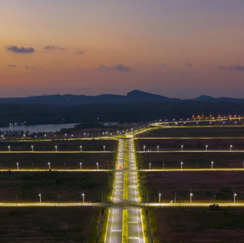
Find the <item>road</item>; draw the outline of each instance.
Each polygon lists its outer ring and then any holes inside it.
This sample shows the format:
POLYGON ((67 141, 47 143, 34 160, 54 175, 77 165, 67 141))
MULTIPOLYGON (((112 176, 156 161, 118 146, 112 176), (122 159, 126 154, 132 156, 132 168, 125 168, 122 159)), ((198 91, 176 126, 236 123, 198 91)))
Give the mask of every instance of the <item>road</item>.
MULTIPOLYGON (((139 190, 138 186, 139 182, 138 177, 139 179, 138 172, 136 171, 130 171, 131 170, 136 170, 137 168, 135 157, 135 155, 134 140, 130 138, 131 139, 127 139, 128 147, 128 169, 130 170, 126 173, 128 173, 128 201, 129 203, 140 202, 139 190)), ((137 207, 130 207, 128 210, 128 242, 134 243, 136 242, 140 243, 144 243, 145 241, 144 236, 144 232, 142 218, 142 213, 141 208, 137 207)))
MULTIPOLYGON (((80 172, 78 173, 85 172, 111 172, 114 170, 110 169, 97 169, 99 170, 95 169, 51 169, 52 172, 80 172)), ((49 172, 49 169, 18 169, 4 168, 6 169, 1 169, 0 172, 9 172, 7 171, 16 172, 49 172)))
POLYGON ((219 137, 215 136, 217 137, 137 137, 134 139, 139 140, 170 140, 168 139, 175 140, 179 140, 177 139, 184 140, 197 140, 195 139, 202 140, 216 140, 220 139, 222 140, 226 139, 227 140, 232 139, 230 140, 237 139, 244 139, 244 137, 243 136, 237 137, 219 137))
POLYGON ((239 172, 243 172, 244 170, 244 168, 213 168, 215 169, 207 168, 201 168, 195 169, 187 168, 185 169, 141 169, 138 171, 143 172, 202 172, 218 172, 216 171, 223 172, 234 172, 232 171, 239 172))
POLYGON ((122 227, 123 209, 119 204, 123 202, 124 172, 123 167, 124 169, 124 163, 125 151, 124 153, 125 147, 125 139, 119 139, 118 142, 118 151, 115 166, 116 172, 115 170, 114 177, 112 196, 112 201, 115 205, 117 202, 119 206, 113 205, 109 210, 109 215, 108 224, 105 242, 108 243, 121 243, 122 241, 122 227), (117 169, 121 167, 121 171, 117 170, 117 169))
MULTIPOLYGON (((148 203, 143 203, 142 205, 149 207, 209 207, 209 206, 214 204, 214 203, 214 202, 196 203, 192 202, 194 203, 148 203)), ((217 204, 221 207, 244 207, 244 203, 215 203, 216 204, 217 204)))
POLYGON ((79 154, 86 153, 90 154, 97 153, 117 153, 117 151, 0 151, 0 154, 18 154, 22 153, 27 154, 25 153, 36 154, 44 154, 42 153, 51 154, 79 154))
POLYGON ((136 151, 136 153, 157 153, 155 154, 160 153, 244 153, 244 150, 235 150, 231 149, 233 150, 169 150, 153 151, 136 151))
POLYGON ((37 202, 7 202, 3 203, 0 203, 0 207, 78 207, 83 206, 88 207, 86 206, 93 207, 103 207, 107 205, 103 203, 94 203, 70 202, 61 202, 63 203, 56 202, 50 203, 52 202, 45 202, 41 203, 37 202))
POLYGON ((134 203, 139 203, 140 201, 138 183, 138 175, 135 157, 134 142, 132 138, 127 139, 119 139, 118 155, 115 167, 116 168, 113 188, 112 197, 112 202, 115 204, 110 208, 107 232, 105 243, 118 243, 122 242, 123 233, 122 230, 125 224, 128 226, 128 231, 124 232, 129 243, 145 243, 144 235, 142 219, 142 212, 140 207, 136 206, 128 206, 134 203), (123 210, 128 210, 128 219, 123 218, 123 210), (127 147, 127 151, 125 151, 125 146, 127 147))

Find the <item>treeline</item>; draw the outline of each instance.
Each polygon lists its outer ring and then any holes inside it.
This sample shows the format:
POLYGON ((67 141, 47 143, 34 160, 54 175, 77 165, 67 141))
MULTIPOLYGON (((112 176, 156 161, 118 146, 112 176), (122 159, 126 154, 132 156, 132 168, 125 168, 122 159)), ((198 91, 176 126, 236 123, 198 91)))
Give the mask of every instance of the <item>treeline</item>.
POLYGON ((0 126, 7 126, 11 123, 17 122, 19 125, 26 121, 26 125, 49 124, 76 123, 97 122, 98 120, 101 122, 117 122, 121 123, 128 122, 146 122, 161 119, 170 119, 175 118, 175 119, 191 117, 192 114, 203 114, 207 116, 211 113, 214 117, 219 114, 224 115, 232 114, 243 115, 244 104, 232 101, 230 102, 209 102, 182 100, 183 101, 171 102, 144 102, 116 104, 108 103, 110 104, 93 104, 74 106, 35 105, 23 104, 0 104, 0 126))

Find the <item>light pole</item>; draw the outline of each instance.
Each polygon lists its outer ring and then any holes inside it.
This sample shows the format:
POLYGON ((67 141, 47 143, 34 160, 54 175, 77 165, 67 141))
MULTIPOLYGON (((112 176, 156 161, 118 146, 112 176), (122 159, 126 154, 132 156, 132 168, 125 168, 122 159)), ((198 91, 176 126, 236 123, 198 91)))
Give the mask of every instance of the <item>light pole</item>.
POLYGON ((157 150, 159 153, 159 146, 157 146, 157 150))
POLYGON ((82 169, 82 162, 80 162, 80 169, 82 169))
POLYGON ((190 193, 190 203, 192 203, 192 199, 193 193, 190 193))
POLYGON ((144 144, 143 149, 144 153, 145 151, 146 146, 144 144))
POLYGON ((51 170, 51 164, 52 163, 48 162, 49 170, 51 170))
POLYGON ((159 205, 161 202, 161 193, 159 193, 159 205))
POLYGON ((103 146, 103 151, 105 151, 105 146, 103 146))
POLYGON ((183 169, 183 162, 181 162, 181 169, 183 169))
POLYGON ((82 146, 80 146, 80 152, 82 152, 82 146))
POLYGON ((149 163, 149 170, 151 170, 151 163, 149 163))
POLYGON ((97 171, 99 167, 99 163, 98 162, 96 163, 97 169, 97 171))
POLYGON ((211 169, 213 169, 214 161, 211 161, 211 169))
POLYGON ((206 145, 205 148, 206 152, 208 149, 208 145, 206 145))
POLYGON ((232 151, 232 147, 234 146, 230 145, 230 151, 232 151))
POLYGON ((183 151, 184 145, 181 145, 181 151, 183 151))
POLYGON ((59 207, 60 205, 60 195, 58 196, 59 200, 59 207))
POLYGON ((86 194, 82 193, 83 203, 85 203, 85 195, 86 194))
POLYGON ((17 161, 16 166, 17 164, 17 170, 19 170, 19 163, 17 161))
POLYGON ((57 145, 55 145, 55 150, 57 153, 57 145))
POLYGON ((8 146, 8 150, 10 153, 10 146, 8 146))
POLYGON ((40 203, 42 203, 41 195, 41 191, 39 194, 40 203))
POLYGON ((32 144, 31 148, 33 153, 34 146, 32 144))
POLYGON ((237 195, 234 191, 234 203, 236 203, 236 197, 237 195))

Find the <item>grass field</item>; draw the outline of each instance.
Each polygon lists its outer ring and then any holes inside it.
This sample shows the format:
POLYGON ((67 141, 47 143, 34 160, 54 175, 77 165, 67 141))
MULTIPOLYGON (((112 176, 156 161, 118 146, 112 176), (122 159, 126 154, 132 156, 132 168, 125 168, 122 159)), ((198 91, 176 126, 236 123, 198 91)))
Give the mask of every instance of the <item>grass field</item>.
POLYGON ((23 243, 51 243, 55 242, 62 243, 73 243, 77 242, 88 243, 92 243, 96 241, 97 224, 101 210, 93 208, 84 208, 80 207, 78 208, 20 208, 16 209, 4 208, 0 208, 0 223, 1 227, 0 232, 1 237, 0 242, 23 243))
POLYGON ((228 202, 233 203, 233 199, 234 191, 237 193, 236 202, 244 202, 244 195, 243 172, 152 172, 150 173, 143 173, 143 179, 146 185, 146 194, 149 193, 149 201, 154 202, 159 202, 159 191, 162 195, 160 201, 168 203, 172 200, 174 201, 176 196, 176 203, 185 202, 189 202, 190 196, 191 191, 193 194, 192 202, 196 202, 211 202, 209 203, 228 202))
POLYGON ((0 143, 0 151, 8 151, 8 146, 10 146, 10 150, 13 151, 32 151, 31 145, 32 146, 33 146, 34 151, 55 151, 55 146, 57 146, 57 150, 60 151, 80 151, 80 146, 82 146, 82 150, 85 151, 103 151, 103 146, 105 146, 105 150, 108 151, 116 151, 117 147, 117 141, 115 140, 75 140, 71 141, 63 140, 58 140, 60 141, 40 142, 27 142, 29 141, 21 142, 4 142, 0 143))
POLYGON ((100 169, 105 169, 112 168, 114 159, 117 154, 87 154, 83 153, 79 154, 44 154, 1 154, 0 159, 0 169, 17 169, 16 163, 19 162, 19 168, 26 169, 34 169, 38 168, 44 169, 48 169, 48 162, 51 162, 51 169, 80 169, 80 163, 82 163, 82 169, 96 169, 96 164, 98 161, 100 169))
POLYGON ((51 172, 45 172, 41 173, 31 172, 22 173, 2 172, 0 175, 0 201, 21 202, 39 202, 38 195, 40 191, 42 195, 42 202, 58 202, 59 200, 62 202, 82 202, 81 194, 85 192, 85 202, 101 202, 102 198, 102 194, 105 195, 106 185, 107 187, 109 173, 101 173, 97 172, 85 173, 51 172))
POLYGON ((244 209, 240 208, 223 208, 217 211, 210 210, 209 208, 171 208, 156 208, 154 211, 150 210, 150 219, 156 219, 157 225, 157 229, 154 225, 154 243, 194 243, 198 242, 215 243, 213 242, 229 243, 244 242, 243 238, 244 232, 243 228, 244 226, 244 209))
POLYGON ((140 137, 226 137, 230 136, 237 137, 243 137, 244 135, 244 127, 193 127, 184 128, 169 128, 157 129, 149 131, 149 132, 138 135, 140 137))
POLYGON ((211 161, 214 161, 214 168, 243 168, 244 154, 242 153, 206 153, 159 153, 153 154, 151 153, 137 154, 139 168, 149 169, 149 163, 151 163, 152 169, 177 169, 181 168, 181 162, 183 162, 183 168, 190 168, 194 169, 201 168, 211 168, 211 161))
POLYGON ((233 145, 232 150, 244 150, 244 146, 243 139, 160 139, 139 139, 141 140, 136 140, 136 150, 139 151, 143 151, 145 145, 145 151, 155 151, 160 150, 158 151, 173 150, 181 150, 181 145, 183 145, 183 150, 201 150, 205 151, 206 149, 206 145, 208 145, 207 149, 211 151, 212 150, 230 150, 230 145, 233 145), (158 148, 156 147, 159 146, 158 148))

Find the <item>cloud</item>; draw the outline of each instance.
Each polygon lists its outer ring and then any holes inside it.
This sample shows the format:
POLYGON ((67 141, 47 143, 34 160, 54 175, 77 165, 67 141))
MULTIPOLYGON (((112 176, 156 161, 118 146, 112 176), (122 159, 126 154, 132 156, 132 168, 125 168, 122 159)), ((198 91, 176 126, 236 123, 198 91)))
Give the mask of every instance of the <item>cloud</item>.
POLYGON ((105 65, 100 65, 98 69, 99 71, 102 70, 111 70, 111 68, 110 68, 105 65))
POLYGON ((65 51, 65 48, 60 47, 55 45, 48 45, 43 48, 43 49, 48 50, 54 50, 65 51))
POLYGON ((99 70, 115 71, 120 71, 127 72, 132 71, 132 68, 127 66, 125 66, 121 64, 116 64, 118 65, 107 67, 109 66, 104 65, 100 65, 98 69, 99 70))
POLYGON ((35 70, 39 69, 40 70, 45 69, 41 67, 30 66, 26 65, 24 66, 26 70, 35 70))
POLYGON ((77 55, 81 55, 85 54, 85 52, 81 50, 76 52, 77 55))
POLYGON ((18 66, 16 65, 11 64, 6 67, 15 68, 18 66))
POLYGON ((223 66, 217 66, 218 69, 223 70, 232 71, 236 71, 243 72, 244 70, 244 66, 242 65, 234 65, 236 66, 231 66, 227 67, 223 66))
POLYGON ((26 48, 24 47, 20 47, 20 48, 16 46, 7 46, 6 49, 6 51, 10 51, 14 53, 20 53, 24 54, 33 53, 35 52, 35 49, 31 47, 26 48))
POLYGON ((185 63, 185 65, 189 67, 193 67, 193 64, 189 63, 185 63))

